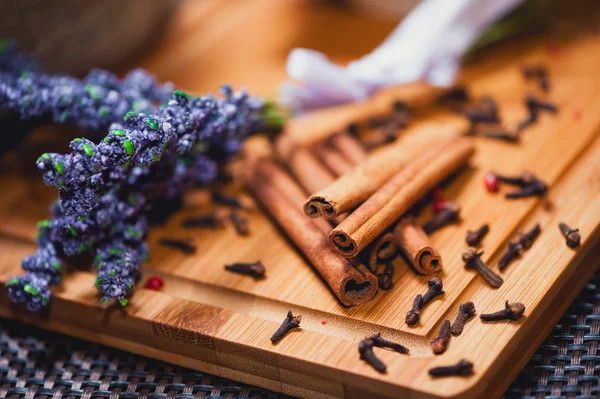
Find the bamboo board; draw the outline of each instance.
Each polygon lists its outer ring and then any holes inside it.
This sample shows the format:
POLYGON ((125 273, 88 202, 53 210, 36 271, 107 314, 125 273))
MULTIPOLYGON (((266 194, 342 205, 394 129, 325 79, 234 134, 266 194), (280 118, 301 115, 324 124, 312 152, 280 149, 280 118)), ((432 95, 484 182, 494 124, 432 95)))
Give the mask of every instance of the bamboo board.
MULTIPOLYGON (((404 316, 416 294, 426 291, 426 278, 415 276, 399 259, 396 263, 395 288, 356 308, 342 308, 317 275, 260 209, 249 214, 252 235, 239 238, 230 227, 216 232, 182 230, 181 219, 205 211, 203 205, 190 206, 173 215, 165 225, 150 230, 151 260, 144 268, 142 279, 156 273, 166 279, 162 292, 138 289, 126 308, 101 306, 93 285, 94 275, 87 271, 70 271, 54 294, 49 309, 39 315, 28 314, 8 303, 5 289, 0 290, 0 316, 20 319, 40 326, 293 395, 312 398, 412 397, 416 398, 500 396, 596 268, 600 230, 600 116, 596 110, 600 97, 600 79, 596 76, 600 52, 600 37, 596 32, 570 27, 566 31, 504 47, 497 54, 471 64, 464 76, 475 95, 493 95, 500 103, 504 121, 516 122, 524 116, 522 101, 528 88, 518 71, 522 63, 542 62, 550 66, 552 90, 550 98, 561 107, 558 116, 543 114, 537 124, 526 131, 520 146, 478 140, 476 156, 470 167, 451 183, 444 193, 462 206, 463 223, 440 231, 431 237, 446 262, 442 276, 446 294, 428 306, 416 328, 405 326, 404 316), (491 230, 483 242, 484 260, 495 266, 508 238, 540 221, 543 232, 532 248, 502 274, 506 282, 499 290, 490 289, 477 275, 464 269, 460 256, 466 231, 490 222, 491 230), (527 306, 526 317, 517 323, 482 324, 478 319, 468 322, 461 337, 453 338, 445 355, 434 357, 428 346, 444 319, 454 319, 460 303, 473 300, 479 314, 500 309, 506 299, 523 302, 527 306), (530 170, 551 185, 547 199, 507 202, 501 194, 486 193, 482 183, 484 174, 491 169, 507 174, 530 170), (388 374, 381 376, 358 358, 357 342, 365 335, 376 331, 411 348, 410 357, 382 350, 376 352, 388 366, 388 374), (474 376, 432 381, 426 372, 432 366, 453 363, 464 357, 476 364, 474 376), (259 281, 225 272, 223 264, 261 259, 267 268, 267 279, 259 281), (162 236, 193 237, 198 245, 198 254, 189 257, 155 244, 158 238, 162 236), (302 327, 274 346, 268 339, 290 309, 303 316, 302 327), (577 252, 567 248, 556 226, 560 220, 580 228, 583 241, 577 252)), ((25 179, 3 172, 0 183, 5 189, 0 196, 0 282, 19 273, 20 258, 34 252, 35 221, 47 217, 46 207, 54 193, 39 183, 39 177, 25 179)), ((174 59, 190 57, 191 40, 160 50, 167 61, 152 59, 147 62, 165 80, 174 59)), ((204 17, 205 8, 196 13, 183 13, 181 29, 191 36, 189 19, 204 17)), ((231 37, 221 24, 213 23, 216 38, 231 37)), ((207 5, 235 19, 227 5, 207 5)), ((204 88, 190 80, 176 83, 185 88, 204 88)), ((276 13, 292 12, 294 5, 274 7, 276 13)), ((258 2, 244 10, 248 13, 266 2, 258 2)), ((212 45, 206 44, 201 51, 209 51, 212 45)), ((276 68, 267 62, 266 70, 276 68)))

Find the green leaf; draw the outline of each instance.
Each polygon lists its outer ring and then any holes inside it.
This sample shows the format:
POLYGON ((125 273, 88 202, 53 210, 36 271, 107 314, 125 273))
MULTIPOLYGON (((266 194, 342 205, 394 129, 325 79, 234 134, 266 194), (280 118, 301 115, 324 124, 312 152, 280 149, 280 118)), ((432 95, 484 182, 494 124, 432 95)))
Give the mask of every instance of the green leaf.
POLYGON ((38 295, 38 290, 37 288, 32 286, 28 284, 26 284, 23 288, 24 291, 34 296, 38 295))
POLYGON ((123 299, 119 300, 119 302, 123 307, 127 305, 128 304, 128 300, 126 299, 123 299))

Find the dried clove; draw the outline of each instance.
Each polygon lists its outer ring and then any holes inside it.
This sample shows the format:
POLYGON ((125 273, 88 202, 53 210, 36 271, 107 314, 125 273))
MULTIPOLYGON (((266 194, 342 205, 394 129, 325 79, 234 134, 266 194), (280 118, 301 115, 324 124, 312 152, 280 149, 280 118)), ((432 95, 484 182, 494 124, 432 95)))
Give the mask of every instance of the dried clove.
POLYGON ((159 244, 168 247, 179 250, 186 254, 192 254, 196 252, 196 247, 193 243, 193 239, 188 239, 184 240, 171 238, 163 238, 165 237, 159 239, 159 244))
POLYGON ((243 236, 248 236, 250 232, 249 227, 248 219, 240 215, 233 208, 229 214, 229 218, 233 225, 238 235, 243 236))
POLYGON ((558 113, 558 108, 556 105, 546 101, 544 101, 534 96, 528 95, 525 102, 530 114, 538 113, 540 110, 547 111, 554 114, 558 113))
POLYGON ((465 115, 471 123, 499 123, 498 108, 497 104, 493 98, 489 97, 485 97, 480 100, 478 104, 466 107, 465 111, 465 115))
POLYGON ((462 258, 467 268, 471 268, 476 270, 491 287, 495 288, 499 288, 503 283, 503 279, 489 268, 480 258, 483 253, 483 251, 478 252, 476 248, 472 247, 469 247, 464 250, 462 254, 462 258))
POLYGON ((481 320, 486 321, 511 320, 515 321, 522 317, 525 310, 525 306, 521 303, 515 303, 509 304, 508 299, 505 303, 505 309, 499 311, 494 313, 488 314, 481 314, 480 316, 481 320))
POLYGON ((581 237, 578 229, 572 229, 564 222, 559 223, 559 228, 562 234, 566 239, 566 244, 571 248, 575 248, 580 245, 581 237))
POLYGON ((541 232, 541 228, 539 223, 535 224, 530 230, 524 233, 521 233, 518 240, 521 245, 524 249, 528 249, 532 246, 534 241, 538 237, 541 232))
POLYGON ((445 320, 442 324, 438 335, 431 343, 431 347, 434 354, 441 354, 445 352, 451 337, 451 325, 449 320, 445 320))
POLYGON ((500 182, 521 187, 521 190, 513 192, 506 193, 505 197, 509 199, 529 197, 530 196, 541 196, 545 194, 547 190, 547 185, 534 175, 528 172, 526 172, 519 176, 506 176, 495 174, 495 175, 500 182))
POLYGON ((468 231, 466 237, 466 242, 469 246, 474 247, 478 246, 481 242, 482 239, 486 236, 489 231, 489 224, 483 224, 480 228, 474 231, 468 231))
POLYGON ((406 319, 406 325, 412 325, 416 324, 419 320, 420 316, 420 311, 430 302, 437 296, 444 294, 443 288, 443 284, 441 278, 435 278, 428 279, 428 291, 423 295, 418 294, 415 298, 413 302, 412 308, 407 312, 406 319))
POLYGON ((459 312, 454 322, 452 323, 451 330, 452 335, 459 336, 462 332, 464 328, 464 324, 470 319, 476 315, 476 310, 473 302, 469 301, 464 303, 459 306, 459 312))
POLYGON ((522 68, 522 73, 526 80, 536 80, 540 87, 545 93, 549 92, 549 81, 548 79, 549 75, 547 69, 543 66, 538 65, 534 66, 526 66, 522 68))
POLYGON ((211 198, 213 202, 219 204, 235 208, 249 210, 249 208, 240 201, 237 197, 230 195, 224 193, 219 191, 212 191, 211 198))
POLYGON ((529 185, 517 191, 511 192, 505 194, 505 198, 510 199, 514 199, 530 197, 535 196, 543 196, 547 191, 547 185, 540 180, 536 180, 536 181, 529 185))
POLYGON ((422 227, 426 234, 430 234, 444 226, 448 224, 453 223, 459 221, 459 217, 460 209, 457 203, 453 202, 446 202, 443 207, 441 211, 437 214, 429 221, 425 223, 422 227))
POLYGON ((223 225, 222 219, 218 216, 216 212, 213 211, 208 213, 201 215, 188 218, 182 221, 182 226, 185 228, 211 228, 213 229, 222 227, 223 225))
POLYGON ((497 128, 495 129, 488 129, 483 132, 483 136, 487 138, 499 140, 504 141, 510 143, 518 143, 520 140, 520 136, 518 130, 513 132, 508 131, 502 128, 497 128))
POLYGON ((272 343, 276 343, 286 335, 291 329, 299 327, 302 319, 302 315, 293 316, 292 312, 293 311, 289 310, 285 319, 280 326, 272 336, 271 339, 272 343))
POLYGON ((225 265, 226 270, 241 274, 250 276, 256 279, 265 278, 265 267, 260 260, 253 263, 234 263, 229 265, 225 265))
POLYGON ((385 291, 390 290, 393 286, 393 278, 394 268, 392 263, 387 263, 382 273, 376 275, 378 283, 380 289, 385 291))
POLYGON ((396 352, 404 354, 408 354, 410 349, 398 343, 391 341, 381 337, 381 333, 380 332, 367 336, 364 340, 372 340, 372 346, 377 347, 390 349, 396 352))
POLYGON ((522 245, 517 241, 509 241, 508 247, 500 259, 498 264, 499 270, 503 270, 515 259, 521 256, 523 249, 522 245))
POLYGON ((452 102, 464 102, 469 101, 470 95, 467 89, 463 86, 459 86, 441 95, 437 99, 437 103, 452 102))
POLYGON ((423 299, 421 294, 418 294, 413 301, 412 308, 407 312, 406 319, 406 324, 408 325, 412 325, 416 324, 419 320, 419 316, 420 312, 424 305, 423 303, 423 299))
POLYGON ((465 359, 461 359, 457 364, 448 366, 443 366, 435 367, 429 370, 429 374, 433 377, 460 376, 466 376, 472 374, 473 370, 473 364, 465 359))
POLYGON ((370 365, 377 371, 381 373, 386 373, 387 368, 385 364, 378 358, 376 356, 373 351, 374 343, 372 339, 366 338, 359 342, 359 350, 360 358, 365 361, 370 365))

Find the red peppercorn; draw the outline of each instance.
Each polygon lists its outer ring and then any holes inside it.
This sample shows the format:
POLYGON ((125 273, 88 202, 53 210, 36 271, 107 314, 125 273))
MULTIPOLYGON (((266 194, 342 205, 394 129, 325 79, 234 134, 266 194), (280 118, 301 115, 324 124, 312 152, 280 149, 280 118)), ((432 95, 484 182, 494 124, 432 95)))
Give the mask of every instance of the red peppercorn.
POLYGON ((144 285, 144 288, 152 290, 159 290, 164 285, 164 281, 161 277, 157 276, 150 276, 146 281, 144 285))
POLYGON ((321 323, 323 325, 327 324, 327 321, 326 320, 322 320, 321 323))
POLYGON ((499 187, 499 181, 496 175, 492 173, 488 173, 485 177, 484 182, 486 187, 488 191, 493 192, 494 192, 498 191, 499 187))
POLYGON ((434 201, 433 206, 433 210, 435 214, 437 214, 441 212, 446 204, 446 201, 444 200, 440 200, 438 201, 434 201))
POLYGON ((432 195, 434 202, 445 202, 445 198, 443 192, 441 188, 437 188, 432 191, 432 195))

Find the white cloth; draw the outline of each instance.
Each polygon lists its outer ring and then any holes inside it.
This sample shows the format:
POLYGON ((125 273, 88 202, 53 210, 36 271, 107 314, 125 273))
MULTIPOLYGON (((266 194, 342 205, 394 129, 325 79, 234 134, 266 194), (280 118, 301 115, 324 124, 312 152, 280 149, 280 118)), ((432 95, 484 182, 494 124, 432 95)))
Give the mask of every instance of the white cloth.
POLYGON ((525 0, 423 0, 373 52, 343 67, 332 63, 324 54, 308 49, 296 48, 290 52, 287 62, 287 72, 294 81, 283 82, 280 92, 280 102, 296 111, 360 100, 367 98, 380 88, 424 79, 433 85, 447 86, 452 84, 459 69, 462 56, 490 24, 507 14, 525 0))

